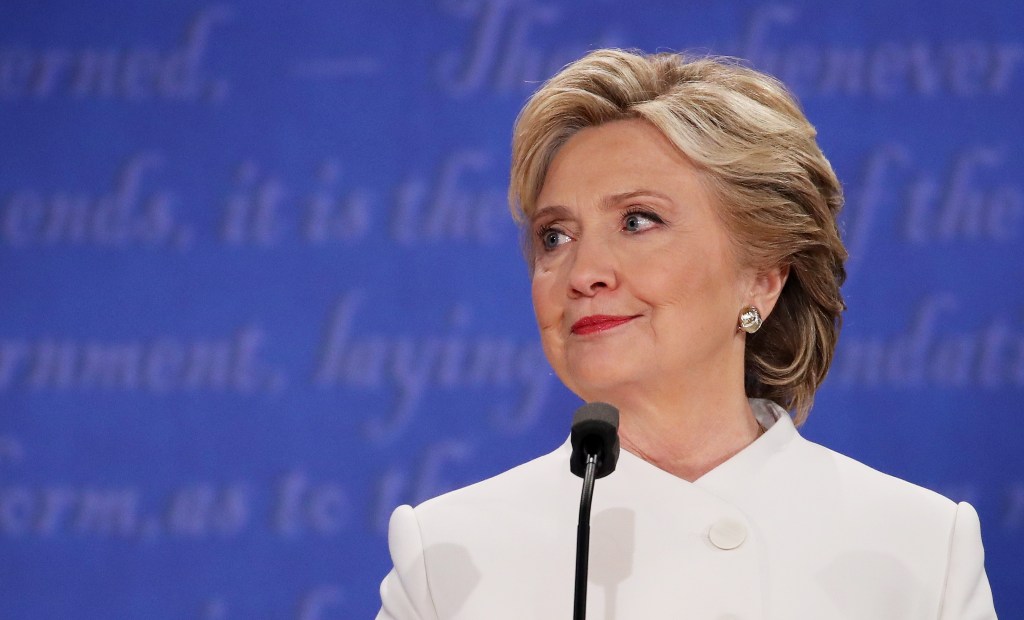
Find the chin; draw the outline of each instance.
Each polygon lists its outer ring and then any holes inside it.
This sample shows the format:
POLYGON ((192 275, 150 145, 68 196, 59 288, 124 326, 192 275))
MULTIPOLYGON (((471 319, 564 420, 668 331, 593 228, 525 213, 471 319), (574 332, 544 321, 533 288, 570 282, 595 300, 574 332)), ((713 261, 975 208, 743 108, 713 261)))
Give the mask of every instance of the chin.
POLYGON ((623 373, 621 367, 616 369, 602 368, 577 369, 571 375, 571 380, 564 383, 578 396, 587 402, 602 401, 616 404, 617 397, 632 386, 636 386, 638 382, 634 373, 623 373))

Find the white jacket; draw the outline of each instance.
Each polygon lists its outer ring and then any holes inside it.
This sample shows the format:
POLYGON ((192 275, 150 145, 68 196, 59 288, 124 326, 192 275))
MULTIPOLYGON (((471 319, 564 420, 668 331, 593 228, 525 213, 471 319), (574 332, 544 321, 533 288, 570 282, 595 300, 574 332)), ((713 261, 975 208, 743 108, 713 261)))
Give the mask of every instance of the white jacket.
MULTIPOLYGON (((594 619, 752 619, 978 620, 996 618, 984 565, 979 522, 975 509, 879 472, 800 437, 787 414, 772 402, 753 400, 754 413, 771 428, 747 448, 691 484, 622 451, 616 472, 597 481, 593 500, 587 618, 594 619)), ((394 566, 381 585, 382 607, 377 620, 572 618, 576 530, 582 480, 569 473, 570 446, 567 442, 555 451, 488 480, 427 501, 415 509, 401 505, 390 518, 389 545, 394 566)))

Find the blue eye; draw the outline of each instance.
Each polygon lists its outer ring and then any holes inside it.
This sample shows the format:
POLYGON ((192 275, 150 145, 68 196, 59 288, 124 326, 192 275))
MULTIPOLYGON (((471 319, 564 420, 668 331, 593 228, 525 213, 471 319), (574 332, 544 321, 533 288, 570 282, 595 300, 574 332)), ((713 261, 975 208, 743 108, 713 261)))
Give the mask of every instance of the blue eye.
POLYGON ((564 233, 555 228, 549 228, 551 227, 542 229, 539 233, 542 245, 547 252, 554 249, 558 246, 570 240, 570 238, 564 233))
POLYGON ((623 230, 630 232, 640 232, 648 229, 663 221, 658 216, 652 213, 644 212, 632 212, 625 215, 623 221, 623 230))

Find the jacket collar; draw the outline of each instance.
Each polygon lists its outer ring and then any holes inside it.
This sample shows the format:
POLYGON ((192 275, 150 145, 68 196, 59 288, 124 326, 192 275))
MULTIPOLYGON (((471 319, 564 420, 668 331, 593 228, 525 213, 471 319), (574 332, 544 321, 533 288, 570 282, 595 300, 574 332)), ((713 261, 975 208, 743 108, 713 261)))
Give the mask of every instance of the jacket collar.
MULTIPOLYGON (((780 405, 765 399, 749 399, 752 411, 762 426, 767 429, 763 435, 731 457, 692 483, 677 477, 625 450, 621 450, 617 470, 626 473, 626 479, 645 479, 655 484, 677 486, 695 486, 727 500, 734 501, 745 494, 756 481, 760 472, 771 460, 779 455, 795 440, 801 439, 788 413, 780 405)), ((571 452, 571 443, 568 439, 561 448, 567 460, 571 452)))
POLYGON ((759 422, 767 428, 766 432, 742 450, 694 482, 694 484, 714 493, 722 498, 734 501, 745 494, 751 485, 756 485, 762 470, 774 459, 781 455, 795 441, 801 440, 790 416, 782 407, 771 401, 763 399, 750 399, 752 409, 759 422))

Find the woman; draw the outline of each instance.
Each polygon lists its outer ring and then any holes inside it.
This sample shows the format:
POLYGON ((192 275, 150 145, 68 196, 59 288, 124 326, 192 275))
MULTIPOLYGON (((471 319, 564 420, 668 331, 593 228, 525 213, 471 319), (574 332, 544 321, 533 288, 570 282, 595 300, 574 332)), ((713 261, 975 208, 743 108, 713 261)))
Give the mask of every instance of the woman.
MULTIPOLYGON (((599 483, 593 504, 588 609, 591 618, 976 619, 995 617, 984 567, 978 519, 974 509, 883 474, 801 438, 794 427, 805 419, 831 360, 839 329, 846 254, 835 223, 842 201, 840 185, 795 100, 774 79, 727 61, 597 50, 563 70, 535 94, 516 121, 509 202, 527 231, 534 307, 546 355, 561 380, 585 401, 606 401, 619 408, 622 453, 616 472, 599 483)), ((482 483, 394 512, 388 537, 395 568, 383 581, 381 618, 568 618, 571 612, 579 480, 568 471, 569 445, 482 483)))

